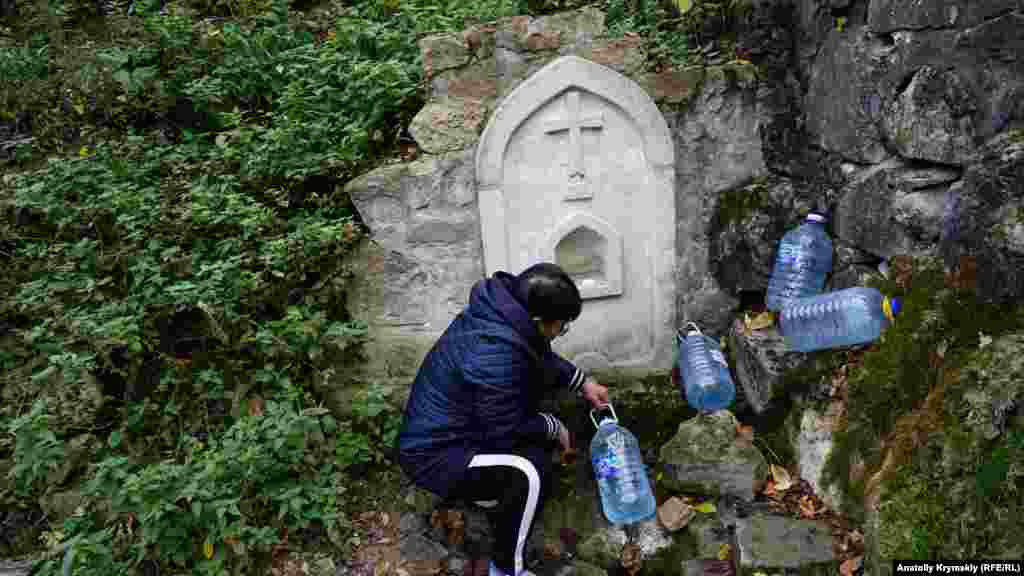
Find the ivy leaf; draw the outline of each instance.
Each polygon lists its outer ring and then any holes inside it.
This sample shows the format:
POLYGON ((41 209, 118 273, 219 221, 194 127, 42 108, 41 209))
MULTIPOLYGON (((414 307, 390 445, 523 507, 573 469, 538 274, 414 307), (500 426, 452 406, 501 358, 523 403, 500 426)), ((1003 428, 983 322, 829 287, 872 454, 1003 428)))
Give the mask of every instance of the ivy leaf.
POLYGON ((111 433, 111 434, 108 440, 110 447, 116 449, 120 444, 122 439, 120 431, 115 431, 111 433))
POLYGON ((713 502, 708 501, 700 504, 694 507, 696 511, 707 514, 716 512, 716 507, 713 502))

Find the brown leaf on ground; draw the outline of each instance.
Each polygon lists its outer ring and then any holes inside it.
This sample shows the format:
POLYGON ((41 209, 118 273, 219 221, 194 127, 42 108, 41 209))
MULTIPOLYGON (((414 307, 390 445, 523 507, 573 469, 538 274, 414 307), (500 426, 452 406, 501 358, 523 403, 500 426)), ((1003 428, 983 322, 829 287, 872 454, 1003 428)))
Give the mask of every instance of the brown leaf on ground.
POLYGON ((889 268, 897 286, 904 289, 909 287, 911 279, 913 275, 913 261, 912 257, 903 255, 898 255, 892 257, 889 261, 889 268))
POLYGON ((843 576, 853 576, 857 570, 861 567, 863 560, 863 556, 856 556, 858 557, 851 558, 843 562, 840 566, 840 574, 843 576))
POLYGON ((543 555, 545 561, 558 561, 562 556, 561 546, 556 542, 547 541, 544 546, 543 555))
POLYGON ((248 415, 254 417, 259 417, 263 415, 263 400, 260 396, 256 396, 248 399, 248 415))
POLYGON ((737 434, 739 437, 744 439, 748 442, 753 442, 754 436, 754 430, 752 426, 748 425, 743 425, 737 424, 737 434))
POLYGON ((430 525, 435 529, 444 529, 446 524, 445 518, 447 513, 439 510, 434 510, 431 515, 430 520, 430 525))
POLYGON ((671 532, 678 531, 687 525, 694 515, 694 509, 678 497, 672 497, 659 507, 657 511, 657 515, 660 522, 663 527, 671 532))
POLYGON ((464 513, 460 511, 450 511, 447 516, 448 540, 449 546, 461 547, 465 540, 465 520, 464 513))
POLYGON ((774 489, 779 492, 784 492, 790 489, 793 485, 792 479, 788 471, 782 467, 771 463, 769 466, 770 473, 774 484, 774 489))
POLYGON ((775 315, 770 311, 765 311, 751 318, 745 314, 744 317, 745 328, 747 329, 748 334, 754 330, 759 330, 773 326, 775 323, 775 315))
POLYGON ((799 501, 799 511, 801 516, 805 518, 813 518, 819 511, 818 507, 816 506, 813 498, 809 495, 803 495, 799 501))
POLYGON ((642 566, 642 556, 641 549, 637 544, 629 543, 623 547, 621 559, 621 565, 630 576, 635 576, 640 570, 642 566))
POLYGON ((975 292, 977 289, 977 271, 978 267, 977 258, 972 256, 960 256, 958 265, 954 271, 945 275, 944 283, 946 287, 962 291, 975 292))

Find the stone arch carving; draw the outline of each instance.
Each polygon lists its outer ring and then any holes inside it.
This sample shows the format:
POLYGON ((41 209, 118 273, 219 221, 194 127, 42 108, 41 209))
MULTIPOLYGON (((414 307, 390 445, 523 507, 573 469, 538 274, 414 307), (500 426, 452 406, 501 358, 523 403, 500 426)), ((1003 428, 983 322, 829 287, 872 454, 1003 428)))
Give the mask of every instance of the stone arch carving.
POLYGON ((660 197, 672 197, 674 193, 674 144, 666 121, 654 102, 639 84, 612 69, 576 56, 562 56, 543 67, 513 90, 496 109, 483 132, 476 151, 475 166, 485 269, 488 275, 507 268, 508 252, 507 240, 500 229, 505 217, 505 201, 502 186, 504 153, 515 131, 533 112, 567 90, 575 88, 594 94, 617 106, 631 117, 642 137, 644 157, 656 179, 650 192, 660 197))
POLYGON ((603 263, 600 278, 592 278, 577 283, 582 297, 588 299, 619 295, 622 291, 623 280, 622 251, 622 237, 611 224, 590 214, 577 212, 564 219, 550 232, 545 242, 541 260, 558 263, 557 249, 559 244, 571 234, 579 230, 584 229, 592 231, 601 237, 604 253, 600 255, 603 263))
POLYGON ((546 102, 573 87, 593 93, 615 104, 632 116, 644 138, 646 159, 654 168, 664 168, 674 164, 674 147, 668 126, 653 100, 638 84, 608 67, 574 56, 563 56, 546 65, 512 91, 495 111, 480 139, 475 160, 477 184, 482 188, 501 186, 503 154, 514 131, 527 117, 546 102))

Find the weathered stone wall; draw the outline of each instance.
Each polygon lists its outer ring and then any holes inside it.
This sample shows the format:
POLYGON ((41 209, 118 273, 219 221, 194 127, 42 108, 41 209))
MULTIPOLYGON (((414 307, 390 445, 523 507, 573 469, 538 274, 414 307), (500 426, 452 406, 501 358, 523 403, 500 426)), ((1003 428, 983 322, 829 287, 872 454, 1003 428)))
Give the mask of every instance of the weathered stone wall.
MULTIPOLYGON (((373 238, 353 260, 359 279, 352 292, 351 305, 356 315, 370 323, 373 333, 368 370, 400 378, 411 376, 421 356, 467 301, 471 285, 484 275, 473 159, 480 135, 495 107, 526 78, 561 55, 574 55, 604 65, 635 81, 649 93, 671 122, 676 109, 700 89, 705 71, 698 69, 645 72, 643 39, 635 36, 609 37, 602 12, 591 7, 577 11, 538 18, 513 17, 456 34, 436 35, 420 40, 425 75, 430 82, 430 98, 409 127, 421 154, 414 162, 384 166, 349 183, 347 188, 373 238), (405 349, 405 354, 395 354, 396 346, 405 349)), ((686 195, 701 185, 692 176, 695 165, 685 167, 686 195)), ((729 133, 735 126, 714 127, 715 133, 729 133)), ((683 241, 687 253, 700 250, 683 241)), ((746 138, 752 146, 754 134, 746 138)))
POLYGON ((591 8, 538 18, 514 17, 454 34, 427 37, 419 41, 431 97, 409 127, 422 155, 414 162, 383 167, 347 185, 375 241, 357 261, 368 272, 352 299, 358 312, 386 341, 409 340, 421 354, 466 302, 471 285, 484 274, 473 157, 481 133, 498 104, 526 78, 559 56, 572 54, 611 68, 643 86, 665 116, 675 141, 677 324, 693 319, 716 337, 726 334, 742 292, 765 290, 777 240, 811 208, 831 211, 837 254, 831 288, 850 286, 869 267, 896 255, 942 252, 951 267, 964 255, 978 258, 982 295, 999 300, 1024 296, 1024 224, 1021 132, 1024 122, 1024 0, 931 0, 907 6, 884 0, 758 0, 738 41, 755 65, 736 64, 655 72, 644 70, 644 39, 634 36, 610 38, 601 11, 591 8))

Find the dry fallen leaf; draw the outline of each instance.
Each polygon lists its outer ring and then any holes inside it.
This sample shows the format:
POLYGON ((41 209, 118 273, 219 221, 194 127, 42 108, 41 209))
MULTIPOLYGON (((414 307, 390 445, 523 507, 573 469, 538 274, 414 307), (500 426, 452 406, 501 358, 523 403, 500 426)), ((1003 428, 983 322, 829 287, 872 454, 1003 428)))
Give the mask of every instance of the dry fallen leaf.
POLYGON ((258 417, 263 416, 263 400, 259 396, 255 396, 257 397, 250 398, 248 404, 248 412, 249 416, 258 417))
POLYGON ((622 566, 630 576, 635 576, 640 570, 642 566, 641 549, 637 544, 630 543, 623 546, 621 561, 622 566))
POLYGON ((861 566, 863 561, 863 556, 857 556, 843 562, 840 567, 840 574, 843 576, 853 576, 861 566))
POLYGON ((545 561, 556 561, 560 559, 562 555, 561 546, 556 542, 547 541, 545 542, 543 554, 545 561))
POLYGON ((770 464, 769 467, 774 486, 774 491, 784 492, 788 490, 793 486, 793 482, 791 476, 785 468, 774 464, 770 464))
POLYGON ((687 525, 693 516, 694 512, 693 508, 677 497, 672 497, 663 504, 657 511, 658 518, 662 526, 671 532, 678 531, 687 525))
POLYGON ((752 318, 745 315, 744 318, 745 324, 748 330, 759 330, 773 326, 775 322, 774 314, 770 311, 765 311, 752 318))
POLYGON ((703 513, 713 513, 717 510, 713 502, 708 501, 700 504, 696 506, 694 506, 694 510, 703 513))
POLYGON ((805 518, 813 518, 819 511, 816 507, 811 496, 805 495, 800 498, 799 503, 799 508, 801 515, 805 518))
POLYGON ((748 425, 743 425, 737 424, 737 435, 742 438, 743 438, 749 442, 753 442, 754 436, 754 431, 752 426, 748 425))
POLYGON ((465 521, 464 514, 460 511, 448 512, 448 542, 450 546, 461 547, 465 540, 465 521))
POLYGON ((430 523, 431 527, 435 529, 441 529, 445 528, 445 516, 440 510, 436 510, 431 513, 430 523))

